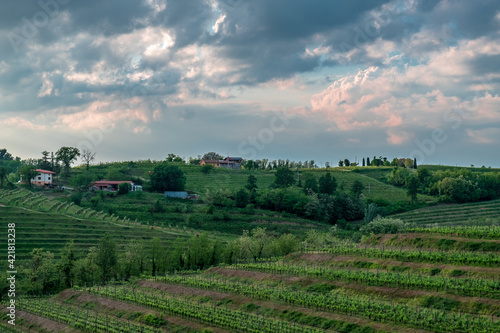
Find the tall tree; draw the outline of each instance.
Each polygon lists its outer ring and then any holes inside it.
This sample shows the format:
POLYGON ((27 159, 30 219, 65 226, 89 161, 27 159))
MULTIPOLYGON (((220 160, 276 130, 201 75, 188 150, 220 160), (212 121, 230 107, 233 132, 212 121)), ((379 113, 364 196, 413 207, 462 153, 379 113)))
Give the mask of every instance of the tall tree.
POLYGON ((335 191, 337 187, 337 182, 335 177, 331 176, 330 172, 325 173, 327 174, 322 175, 319 179, 319 191, 320 193, 329 194, 333 194, 335 191))
POLYGON ((349 167, 351 163, 350 164, 350 160, 346 158, 345 160, 344 158, 344 166, 349 167))
POLYGON ((3 160, 8 161, 13 160, 13 158, 11 154, 7 152, 7 149, 3 148, 1 149, 0 150, 0 160, 3 160))
POLYGON ((81 155, 82 160, 85 164, 86 166, 86 170, 88 171, 90 167, 90 165, 95 159, 96 152, 92 152, 91 150, 85 148, 85 149, 82 150, 81 155))
POLYGON ((278 167, 275 174, 275 180, 274 182, 277 187, 282 187, 282 188, 291 186, 295 183, 295 179, 293 171, 286 167, 278 167))
POLYGON ((366 166, 365 162, 365 158, 363 158, 362 161, 362 166, 365 167, 366 166))
POLYGON ((367 156, 366 165, 369 166, 371 165, 370 160, 369 156, 368 158, 367 156))
POLYGON ((339 160, 338 165, 339 167, 343 167, 344 165, 344 161, 343 160, 339 160))
POLYGON ((306 194, 310 191, 317 193, 318 191, 318 182, 316 178, 313 174, 306 174, 306 178, 304 182, 304 186, 303 187, 306 194))
POLYGON ((364 188, 363 184, 358 180, 355 180, 352 185, 351 189, 351 193, 357 198, 361 195, 364 188))
POLYGON ((101 269, 101 279, 103 284, 110 280, 116 273, 117 256, 116 249, 116 243, 109 233, 106 233, 102 239, 99 242, 97 249, 96 258, 96 262, 97 266, 101 269))
POLYGON ((8 173, 9 175, 9 171, 6 166, 0 165, 0 187, 3 187, 4 183, 7 178, 8 173))
POLYGON ((40 164, 40 168, 42 169, 49 170, 53 171, 51 169, 51 165, 49 161, 49 157, 50 153, 48 151, 44 151, 40 154, 42 154, 42 159, 40 164))
POLYGON ((246 182, 245 188, 249 191, 253 191, 257 189, 258 188, 257 183, 257 178, 253 175, 249 175, 247 179, 247 184, 246 182))
POLYGON ((411 203, 413 203, 417 201, 417 196, 419 185, 419 181, 417 176, 413 175, 412 175, 406 179, 407 194, 411 199, 411 203))
POLYGON ((60 258, 57 265, 59 270, 63 276, 63 284, 68 288, 73 286, 74 282, 74 277, 75 273, 73 269, 74 265, 75 265, 76 259, 74 241, 72 240, 66 244, 61 253, 60 258))
POLYGON ((170 165, 166 163, 162 163, 155 167, 152 174, 150 178, 151 186, 152 190, 156 192, 171 191, 183 191, 186 182, 186 178, 185 174, 179 167, 174 165, 170 165))
POLYGON ((69 176, 71 168, 71 164, 76 161, 78 156, 80 156, 80 152, 79 149, 72 147, 61 147, 56 153, 56 157, 57 161, 59 161, 63 163, 63 168, 65 176, 69 176))
POLYGON ((26 183, 29 187, 33 187, 32 186, 31 180, 37 176, 38 174, 38 172, 36 170, 36 165, 32 164, 33 163, 28 163, 21 167, 20 171, 23 179, 24 179, 26 183))
POLYGON ((413 168, 416 169, 417 169, 417 160, 415 156, 413 163, 413 168))

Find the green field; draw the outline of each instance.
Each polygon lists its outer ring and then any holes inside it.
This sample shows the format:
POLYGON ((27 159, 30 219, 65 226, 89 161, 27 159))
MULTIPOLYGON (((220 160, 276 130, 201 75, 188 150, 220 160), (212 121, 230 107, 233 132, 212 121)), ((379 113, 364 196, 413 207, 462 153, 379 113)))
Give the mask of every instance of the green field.
MULTIPOLYGON (((293 332, 351 332, 355 333, 396 332, 414 333, 437 332, 500 332, 500 261, 488 261, 492 254, 472 251, 446 251, 407 244, 404 250, 390 248, 385 241, 398 236, 413 238, 413 234, 375 236, 368 240, 370 244, 358 244, 347 242, 337 242, 290 255, 282 259, 262 262, 243 262, 228 266, 217 267, 204 271, 144 278, 134 283, 93 287, 75 287, 50 298, 22 300, 20 307, 33 315, 21 322, 17 330, 41 322, 40 317, 59 323, 61 329, 86 329, 93 332, 120 330, 124 332, 293 332)), ((466 233, 466 240, 481 241, 466 233)), ((32 332, 41 332, 35 325, 32 332)), ((429 237, 440 235, 429 233, 429 237)))
POLYGON ((474 224, 489 224, 493 221, 497 221, 500 220, 500 200, 492 200, 492 201, 458 204, 444 204, 423 208, 400 214, 393 215, 390 217, 400 218, 406 222, 409 222, 420 225, 432 224, 449 225, 474 224))

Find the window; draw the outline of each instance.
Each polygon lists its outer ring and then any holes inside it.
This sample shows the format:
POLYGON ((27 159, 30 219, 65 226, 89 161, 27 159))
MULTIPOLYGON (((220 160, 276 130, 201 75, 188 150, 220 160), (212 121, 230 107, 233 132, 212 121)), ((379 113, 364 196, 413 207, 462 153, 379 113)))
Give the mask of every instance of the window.
POLYGON ((51 177, 49 175, 48 178, 49 182, 51 179, 51 177))
POLYGON ((38 180, 41 180, 41 176, 40 177, 39 175, 38 180))

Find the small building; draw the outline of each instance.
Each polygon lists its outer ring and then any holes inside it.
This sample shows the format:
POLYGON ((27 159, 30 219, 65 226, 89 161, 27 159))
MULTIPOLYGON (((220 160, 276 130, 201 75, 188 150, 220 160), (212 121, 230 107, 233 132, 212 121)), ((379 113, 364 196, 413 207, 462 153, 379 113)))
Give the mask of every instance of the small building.
POLYGON ((51 186, 53 182, 53 177, 56 173, 55 172, 41 169, 37 169, 34 171, 38 171, 38 175, 31 179, 31 183, 34 185, 47 186, 51 186))
POLYGON ((223 160, 215 160, 203 159, 200 161, 200 165, 211 165, 215 167, 218 167, 230 169, 241 169, 241 167, 243 160, 241 157, 227 157, 223 160))
POLYGON ((116 191, 118 190, 118 186, 123 183, 129 183, 131 186, 131 190, 132 192, 137 191, 142 191, 143 189, 141 185, 137 185, 135 184, 131 181, 115 181, 102 180, 92 183, 92 186, 96 188, 97 190, 108 191, 116 191))
POLYGON ((196 200, 199 198, 197 194, 188 194, 188 192, 184 191, 166 191, 164 192, 165 198, 172 198, 189 199, 196 200))

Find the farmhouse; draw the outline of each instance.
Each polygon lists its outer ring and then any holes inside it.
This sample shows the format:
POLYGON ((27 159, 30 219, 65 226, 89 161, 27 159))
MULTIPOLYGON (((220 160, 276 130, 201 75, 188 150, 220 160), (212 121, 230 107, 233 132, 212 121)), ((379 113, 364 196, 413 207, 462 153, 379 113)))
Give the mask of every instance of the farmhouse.
POLYGON ((48 186, 52 185, 53 179, 53 175, 57 174, 55 172, 41 169, 37 169, 34 171, 38 171, 38 175, 31 179, 31 183, 35 185, 48 186))
POLYGON ((109 191, 116 191, 118 190, 118 186, 123 183, 129 183, 131 186, 131 191, 142 191, 142 186, 138 185, 136 185, 131 181, 117 181, 99 180, 101 181, 96 181, 91 185, 94 187, 98 190, 109 191))
POLYGON ((200 165, 211 165, 215 167, 218 167, 230 169, 241 169, 241 167, 243 159, 240 157, 227 157, 223 160, 216 160, 202 159, 200 163, 200 165))

